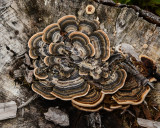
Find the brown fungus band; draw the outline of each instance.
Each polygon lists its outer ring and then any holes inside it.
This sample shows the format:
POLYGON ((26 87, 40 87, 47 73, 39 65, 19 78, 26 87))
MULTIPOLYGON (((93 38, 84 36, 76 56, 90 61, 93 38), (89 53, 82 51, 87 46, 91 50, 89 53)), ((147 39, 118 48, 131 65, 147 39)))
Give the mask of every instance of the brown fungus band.
POLYGON ((71 100, 73 105, 77 108, 81 110, 88 111, 96 111, 102 109, 109 111, 116 109, 124 109, 131 105, 135 105, 139 104, 143 101, 150 90, 150 84, 148 80, 150 74, 148 72, 145 74, 142 72, 152 70, 147 68, 150 67, 145 63, 152 64, 155 69, 155 67, 150 59, 146 57, 142 56, 140 63, 133 61, 129 61, 123 53, 115 50, 110 51, 110 43, 109 39, 107 35, 104 31, 99 29, 99 24, 97 21, 85 20, 78 21, 76 17, 72 15, 68 15, 59 19, 57 23, 54 23, 46 27, 43 32, 38 33, 32 36, 28 42, 29 52, 29 56, 33 59, 34 71, 34 75, 38 81, 32 84, 32 90, 40 95, 46 99, 51 100, 58 98, 65 100, 71 100), (140 65, 144 71, 138 70, 140 69, 135 67, 140 65))

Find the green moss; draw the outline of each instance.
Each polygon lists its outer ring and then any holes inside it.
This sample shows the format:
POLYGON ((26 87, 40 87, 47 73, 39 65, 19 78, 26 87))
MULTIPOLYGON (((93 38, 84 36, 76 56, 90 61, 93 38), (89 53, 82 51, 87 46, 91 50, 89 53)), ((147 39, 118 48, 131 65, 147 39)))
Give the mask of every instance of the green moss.
POLYGON ((153 12, 155 14, 160 16, 160 0, 114 0, 114 2, 117 2, 118 4, 118 2, 122 4, 132 5, 136 5, 143 9, 153 12))

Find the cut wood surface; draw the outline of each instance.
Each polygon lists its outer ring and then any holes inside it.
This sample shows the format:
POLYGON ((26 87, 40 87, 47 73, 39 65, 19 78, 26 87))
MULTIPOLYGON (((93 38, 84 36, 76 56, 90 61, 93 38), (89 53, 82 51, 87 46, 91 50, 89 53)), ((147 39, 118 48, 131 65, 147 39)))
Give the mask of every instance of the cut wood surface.
POLYGON ((1 103, 0 104, 0 120, 3 120, 16 117, 17 110, 17 106, 15 101, 9 101, 11 102, 1 103))
MULTIPOLYGON (((98 2, 82 0, 0 0, 0 63, 0 91, 1 95, 0 100, 1 102, 15 100, 18 104, 22 104, 22 101, 26 101, 32 95, 33 95, 32 91, 19 84, 15 86, 15 82, 13 78, 9 74, 14 62, 19 56, 23 55, 28 52, 27 43, 29 38, 35 33, 40 32, 48 25, 57 21, 62 16, 70 14, 74 15, 80 19, 99 19, 101 29, 105 31, 108 34, 112 47, 115 47, 120 44, 125 43, 131 45, 134 49, 136 51, 137 55, 144 54, 150 57, 155 60, 156 64, 160 64, 160 28, 154 24, 150 23, 141 17, 138 12, 133 9, 125 7, 123 8, 112 6, 100 4, 98 2), (92 4, 95 8, 94 14, 90 15, 86 14, 85 9, 88 4, 92 4)), ((160 92, 159 83, 155 84, 155 89, 150 92, 150 97, 158 104, 160 109, 160 92)), ((23 121, 18 124, 14 124, 16 128, 22 126, 23 121)), ((33 122, 28 123, 33 125, 33 122)), ((22 117, 16 117, 19 119, 22 117)), ((35 127, 39 125, 38 123, 35 127)), ((3 127, 3 123, 1 126, 3 127)))

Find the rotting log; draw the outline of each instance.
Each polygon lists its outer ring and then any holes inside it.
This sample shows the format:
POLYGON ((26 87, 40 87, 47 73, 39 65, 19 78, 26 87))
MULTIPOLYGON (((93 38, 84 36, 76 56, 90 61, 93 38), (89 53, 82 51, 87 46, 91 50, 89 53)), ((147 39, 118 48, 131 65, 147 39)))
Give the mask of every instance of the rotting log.
MULTIPOLYGON (((1 96, 0 98, 1 102, 12 100, 16 100, 20 105, 24 101, 26 101, 26 97, 29 98, 29 94, 31 95, 26 89, 18 84, 15 87, 14 79, 10 77, 9 72, 13 67, 12 66, 14 61, 21 56, 23 56, 27 51, 27 44, 28 40, 33 34, 41 31, 48 25, 57 21, 62 16, 70 14, 75 15, 80 19, 85 19, 83 18, 92 19, 99 19, 101 29, 105 31, 108 35, 110 39, 111 46, 114 47, 122 43, 129 44, 133 46, 138 55, 144 54, 154 59, 156 63, 160 65, 160 29, 156 24, 150 23, 141 17, 141 15, 132 8, 124 7, 119 7, 107 5, 92 1, 80 0, 17 0, 1 0, 0 3, 0 52, 0 80, 1 96), (94 5, 96 9, 94 14, 90 15, 86 15, 85 9, 88 4, 94 5)), ((153 96, 153 100, 158 104, 160 109, 160 94, 159 83, 155 84, 155 89, 150 92, 150 97, 153 96)))

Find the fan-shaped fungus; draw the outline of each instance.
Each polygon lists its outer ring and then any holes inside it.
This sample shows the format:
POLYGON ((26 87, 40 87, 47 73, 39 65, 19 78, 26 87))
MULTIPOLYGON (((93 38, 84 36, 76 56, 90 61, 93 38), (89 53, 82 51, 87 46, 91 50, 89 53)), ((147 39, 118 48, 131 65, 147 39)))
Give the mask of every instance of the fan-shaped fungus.
POLYGON ((150 87, 148 86, 140 86, 139 84, 134 77, 135 76, 131 76, 131 74, 125 83, 124 87, 120 90, 115 93, 112 97, 118 104, 129 104, 136 105, 141 103, 145 100, 144 99, 150 90, 150 87))
POLYGON ((46 99, 51 100, 57 99, 56 98, 56 97, 49 93, 52 91, 52 86, 48 85, 50 84, 45 81, 40 81, 38 82, 33 84, 32 86, 32 90, 46 99))
MULTIPOLYGON (((103 30, 99 30, 99 23, 95 21, 87 20, 82 20, 78 21, 76 17, 72 15, 68 15, 59 19, 57 23, 54 23, 46 27, 43 31, 32 36, 28 42, 29 52, 29 56, 33 59, 34 71, 34 75, 37 79, 32 85, 32 90, 40 95, 46 99, 50 100, 54 100, 55 98, 59 98, 63 100, 71 100, 73 105, 74 106, 81 110, 88 111, 97 111, 101 109, 104 109, 108 111, 111 111, 115 109, 125 109, 130 105, 135 105, 139 104, 143 101, 150 90, 150 83, 148 79, 149 78, 153 78, 156 71, 156 66, 153 60, 145 56, 141 56, 141 62, 138 62, 135 60, 128 62, 128 60, 123 53, 115 50, 110 51, 110 43, 109 39, 107 35, 103 30), (152 72, 152 76, 150 77, 150 72, 152 72)), ((86 9, 87 13, 90 14, 94 13, 95 9, 92 5, 88 5, 86 9)))

